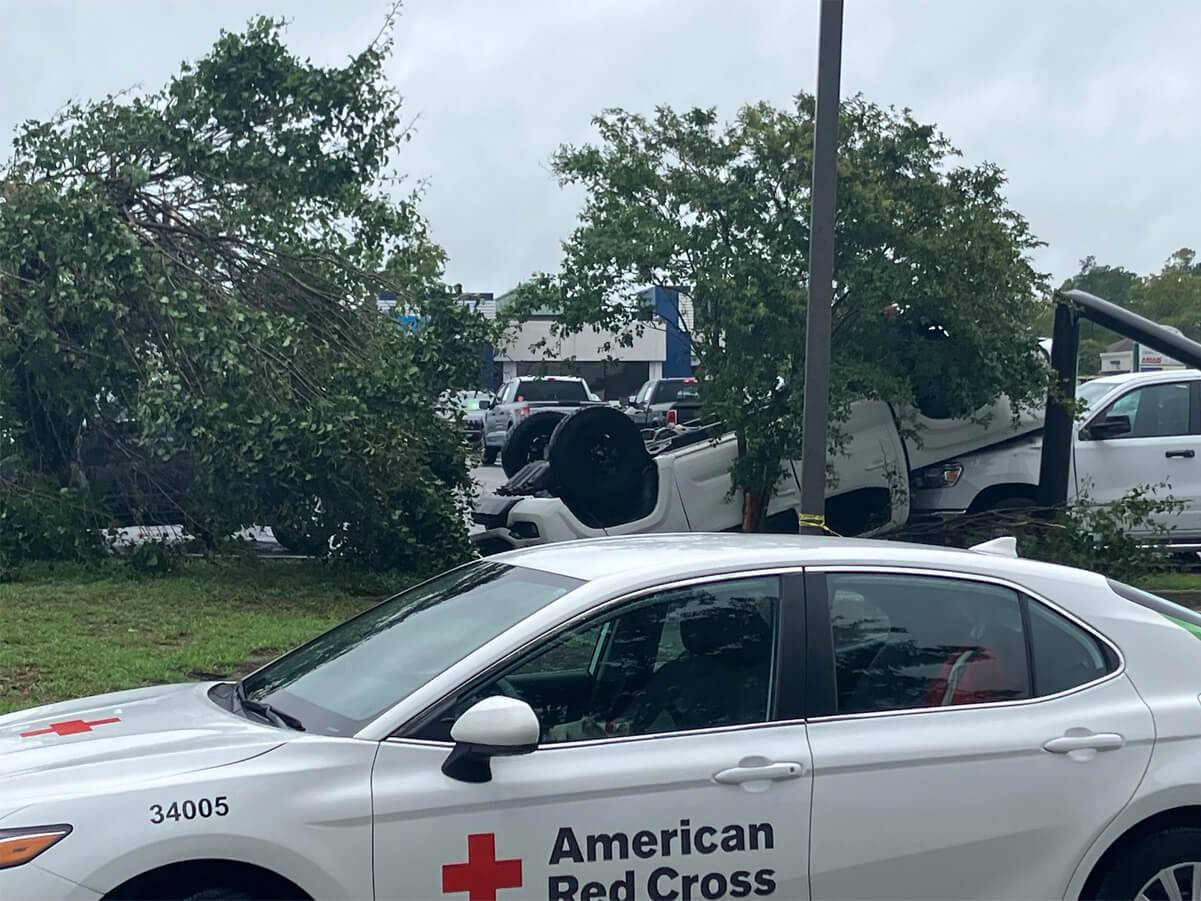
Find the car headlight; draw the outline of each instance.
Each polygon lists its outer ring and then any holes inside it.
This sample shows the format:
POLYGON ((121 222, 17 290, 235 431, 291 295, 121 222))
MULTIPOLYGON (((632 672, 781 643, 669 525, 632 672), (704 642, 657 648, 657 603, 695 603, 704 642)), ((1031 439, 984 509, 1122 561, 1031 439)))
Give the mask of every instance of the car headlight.
POLYGON ((953 487, 959 480, 965 467, 955 461, 925 468, 916 473, 912 480, 912 488, 917 489, 942 489, 953 487))
POLYGON ((72 827, 68 825, 47 826, 16 829, 0 829, 0 870, 15 867, 30 862, 71 833, 72 827))

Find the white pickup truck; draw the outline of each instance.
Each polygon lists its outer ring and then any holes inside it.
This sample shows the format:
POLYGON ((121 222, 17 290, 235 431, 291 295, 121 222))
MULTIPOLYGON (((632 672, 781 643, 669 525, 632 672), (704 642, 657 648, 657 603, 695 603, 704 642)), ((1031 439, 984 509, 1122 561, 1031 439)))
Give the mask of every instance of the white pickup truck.
MULTIPOLYGON (((1068 502, 1086 496, 1090 503, 1113 502, 1138 486, 1166 486, 1156 494, 1180 501, 1185 508, 1158 525, 1172 527, 1171 544, 1179 549, 1201 549, 1201 371, 1173 370, 1105 376, 1086 382, 1076 390, 1083 408, 1073 440, 1068 502)), ((915 486, 911 499, 913 518, 932 519, 1033 504, 1038 484, 1042 438, 1035 432, 985 450, 958 455, 945 461, 936 473, 928 473, 927 488, 915 486)))

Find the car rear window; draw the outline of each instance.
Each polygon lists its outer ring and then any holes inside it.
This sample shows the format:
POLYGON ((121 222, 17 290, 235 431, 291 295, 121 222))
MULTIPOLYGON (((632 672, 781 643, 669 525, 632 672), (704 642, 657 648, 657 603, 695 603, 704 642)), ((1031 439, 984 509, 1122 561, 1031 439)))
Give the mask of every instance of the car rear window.
POLYGON ((1201 639, 1201 613, 1149 592, 1112 580, 1107 581, 1114 592, 1125 599, 1163 615, 1195 635, 1201 639))
POLYGON ((515 397, 517 401, 541 402, 546 401, 585 401, 589 399, 583 383, 578 381, 556 380, 527 380, 519 383, 515 397))
POLYGON ((658 384, 654 391, 652 403, 664 403, 679 400, 692 400, 699 399, 699 393, 696 383, 681 381, 665 381, 658 384))

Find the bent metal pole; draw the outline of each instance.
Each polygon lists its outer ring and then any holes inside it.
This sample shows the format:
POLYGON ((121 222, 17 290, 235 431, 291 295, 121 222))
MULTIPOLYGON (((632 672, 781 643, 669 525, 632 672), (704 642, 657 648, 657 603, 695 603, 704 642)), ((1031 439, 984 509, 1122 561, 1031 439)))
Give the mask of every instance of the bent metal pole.
POLYGON ((812 181, 804 394, 801 492, 802 532, 821 531, 824 525, 829 390, 831 351, 831 309, 833 292, 834 232, 836 194, 843 0, 822 0, 820 11, 817 87, 812 181))

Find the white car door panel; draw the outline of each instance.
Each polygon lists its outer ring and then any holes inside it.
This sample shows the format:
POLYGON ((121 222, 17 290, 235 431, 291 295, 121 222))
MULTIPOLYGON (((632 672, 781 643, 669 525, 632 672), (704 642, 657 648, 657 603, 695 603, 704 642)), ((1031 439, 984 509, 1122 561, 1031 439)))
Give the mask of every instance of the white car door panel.
POLYGON ((1075 694, 1032 704, 905 714, 811 723, 810 732, 815 771, 813 807, 812 885, 815 898, 891 899, 1040 898, 1061 897, 1078 863, 1107 822, 1119 813, 1133 795, 1145 771, 1153 742, 1149 711, 1123 675, 1075 694), (1048 744, 1068 741, 1076 750, 1046 748, 1048 744))
POLYGON ((1146 385, 1133 388, 1108 404, 1090 420, 1090 425, 1111 416, 1126 416, 1132 428, 1128 433, 1104 439, 1091 437, 1085 428, 1074 443, 1073 471, 1076 496, 1094 503, 1113 503, 1138 486, 1154 486, 1158 497, 1170 496, 1184 506, 1180 511, 1151 517, 1158 524, 1188 535, 1201 535, 1201 443, 1195 381, 1187 380, 1146 385))
POLYGON ((706 901, 717 898, 808 898, 810 758, 805 726, 797 718, 800 698, 788 666, 800 656, 800 576, 717 578, 653 591, 550 636, 542 645, 465 688, 402 738, 383 743, 373 774, 376 897, 494 899, 544 897, 561 901, 706 901), (483 782, 458 781, 440 769, 453 745, 444 739, 463 711, 498 694, 527 703, 539 720, 539 748, 518 756, 493 757, 483 782))
POLYGON ((1155 734, 1151 713, 1123 672, 1117 651, 1069 617, 1009 586, 989 581, 857 570, 807 578, 811 657, 830 660, 834 685, 817 698, 809 727, 814 773, 811 885, 814 897, 870 899, 1058 898, 1064 895, 1076 867, 1101 831, 1130 802, 1148 766, 1155 734), (833 636, 832 646, 823 646, 822 634, 833 636))
POLYGON ((795 725, 538 749, 532 755, 494 760, 492 782, 472 785, 444 777, 439 769, 450 748, 392 742, 383 744, 375 771, 376 897, 424 899, 441 898, 656 899, 678 901, 723 897, 807 898, 809 759, 804 726, 795 725), (739 766, 750 768, 731 781, 728 771, 739 766), (725 771, 727 785, 716 778, 725 771))

